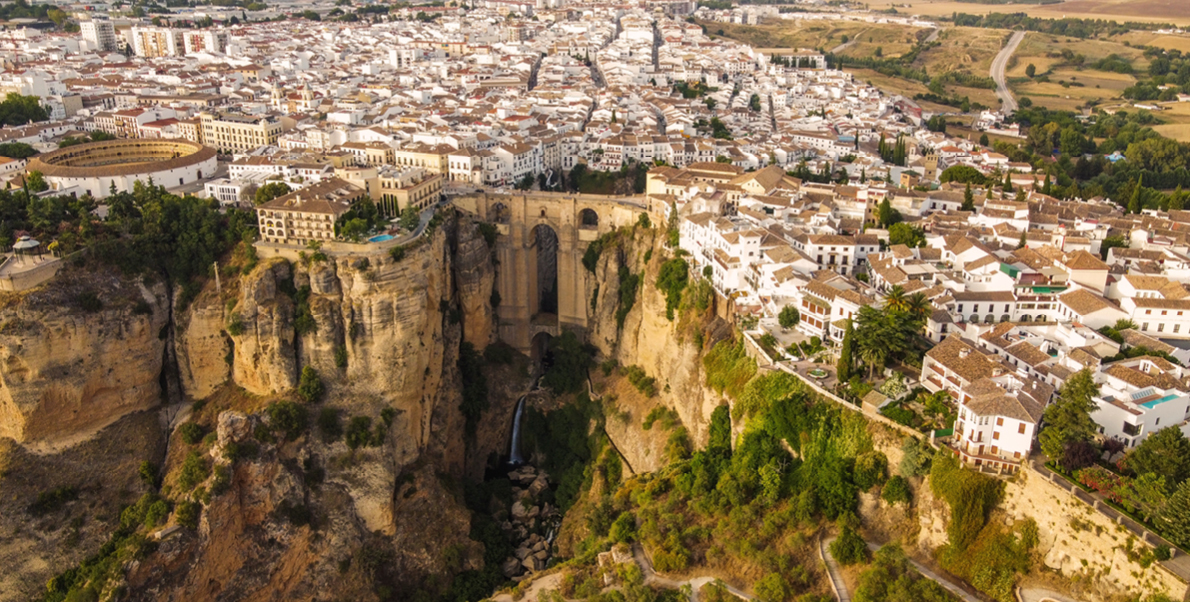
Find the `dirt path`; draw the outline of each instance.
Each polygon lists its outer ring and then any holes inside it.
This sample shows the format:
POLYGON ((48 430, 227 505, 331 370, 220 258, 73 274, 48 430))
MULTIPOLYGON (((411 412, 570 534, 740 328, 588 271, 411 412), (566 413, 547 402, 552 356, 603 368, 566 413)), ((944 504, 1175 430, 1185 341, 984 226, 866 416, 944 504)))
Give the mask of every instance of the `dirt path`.
POLYGON ((841 44, 833 48, 829 52, 832 54, 838 54, 853 45, 859 40, 861 35, 865 34, 869 30, 862 30, 847 42, 841 44))
POLYGON ((1007 86, 1005 72, 1006 67, 1009 60, 1025 36, 1025 32, 1018 31, 1013 33, 1007 44, 1002 48, 993 61, 991 67, 991 76, 997 85, 996 94, 1002 101, 1001 110, 1007 115, 1017 110, 1018 105, 1007 86))
MULTIPOLYGON (((680 581, 658 575, 653 568, 651 563, 643 551, 642 547, 638 543, 632 545, 633 556, 641 570, 646 584, 659 586, 672 589, 679 589, 688 584, 691 588, 691 602, 698 602, 698 593, 701 587, 716 580, 716 578, 707 576, 694 578, 680 581)), ((753 597, 736 588, 724 583, 728 592, 744 600, 752 601, 753 597)))

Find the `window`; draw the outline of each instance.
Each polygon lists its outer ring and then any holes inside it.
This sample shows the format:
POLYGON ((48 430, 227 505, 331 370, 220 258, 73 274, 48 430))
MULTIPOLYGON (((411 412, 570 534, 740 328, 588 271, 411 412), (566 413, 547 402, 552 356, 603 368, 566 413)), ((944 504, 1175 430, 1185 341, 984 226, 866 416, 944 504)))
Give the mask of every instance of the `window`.
POLYGON ((1000 436, 1000 435, 999 431, 994 431, 993 434, 992 439, 994 440, 998 440, 1000 436))
POLYGON ((1003 417, 997 417, 996 424, 998 426, 1003 426, 1004 422, 1004 421, 1003 417))
POLYGON ((1146 322, 1142 324, 1142 326, 1141 330, 1143 331, 1147 331, 1148 329, 1149 323, 1146 322))
POLYGON ((1026 424, 1022 422, 1018 426, 1018 433, 1023 435, 1026 431, 1026 424))
POLYGON ((1164 331, 1164 323, 1160 323, 1157 327, 1157 332, 1159 332, 1159 333, 1164 331))
POLYGON ((1176 334, 1177 333, 1180 331, 1180 324, 1175 324, 1173 328, 1172 332, 1176 334))

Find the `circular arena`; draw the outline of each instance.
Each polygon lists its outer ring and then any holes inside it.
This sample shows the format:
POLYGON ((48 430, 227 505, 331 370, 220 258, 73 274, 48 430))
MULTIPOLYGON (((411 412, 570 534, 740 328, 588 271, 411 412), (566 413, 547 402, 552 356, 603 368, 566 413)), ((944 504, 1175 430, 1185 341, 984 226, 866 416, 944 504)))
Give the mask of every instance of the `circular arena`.
POLYGON ((213 175, 216 169, 216 151, 199 143, 181 139, 123 139, 75 145, 32 158, 26 166, 26 173, 40 172, 53 191, 59 194, 90 195, 98 200, 109 196, 113 186, 117 192, 131 191, 136 181, 149 182, 171 188, 196 182, 213 175))

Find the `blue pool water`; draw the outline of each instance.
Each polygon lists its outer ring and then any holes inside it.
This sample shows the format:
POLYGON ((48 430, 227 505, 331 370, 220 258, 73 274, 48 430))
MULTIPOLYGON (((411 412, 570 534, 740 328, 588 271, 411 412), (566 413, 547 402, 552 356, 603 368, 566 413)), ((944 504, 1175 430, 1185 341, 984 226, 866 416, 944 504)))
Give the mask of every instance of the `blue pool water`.
POLYGON ((1141 404, 1144 407, 1151 409, 1160 404, 1169 401, 1171 401, 1178 398, 1180 396, 1172 394, 1159 399, 1148 402, 1141 404))
POLYGON ((368 241, 376 243, 388 241, 393 239, 394 237, 388 234, 382 234, 369 238, 368 241))

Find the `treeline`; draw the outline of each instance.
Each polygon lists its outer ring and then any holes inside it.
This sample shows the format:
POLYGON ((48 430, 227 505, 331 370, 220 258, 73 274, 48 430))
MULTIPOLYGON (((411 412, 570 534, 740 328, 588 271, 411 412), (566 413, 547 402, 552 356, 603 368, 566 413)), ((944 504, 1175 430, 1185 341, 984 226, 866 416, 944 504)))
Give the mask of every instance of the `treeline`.
POLYGON ((1056 19, 1045 19, 1033 17, 1022 13, 990 13, 986 15, 975 15, 957 12, 951 19, 956 26, 1001 29, 1015 29, 1080 38, 1119 35, 1134 30, 1153 30, 1165 28, 1174 28, 1171 24, 1128 22, 1121 24, 1111 20, 1070 18, 1056 19))
POLYGON ((1025 128, 1027 138, 1020 144, 997 142, 993 147, 1014 162, 1027 162, 1034 166, 1042 192, 1060 198, 1091 198, 1104 195, 1128 209, 1136 211, 1148 208, 1179 208, 1180 196, 1159 192, 1179 187, 1190 188, 1190 145, 1162 137, 1149 126, 1159 122, 1149 111, 1121 112, 1110 115, 1100 112, 1087 121, 1068 111, 1053 111, 1038 107, 1021 108, 1012 118, 1025 128), (1104 156, 1120 152, 1125 159, 1113 163, 1104 156))

